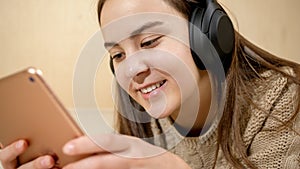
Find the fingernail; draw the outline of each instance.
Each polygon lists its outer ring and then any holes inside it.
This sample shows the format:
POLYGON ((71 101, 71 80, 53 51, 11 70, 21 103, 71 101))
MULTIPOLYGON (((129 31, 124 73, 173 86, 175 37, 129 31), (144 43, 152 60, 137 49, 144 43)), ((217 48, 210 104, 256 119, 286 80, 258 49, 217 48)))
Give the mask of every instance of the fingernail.
POLYGON ((51 162, 49 158, 45 158, 41 160, 41 165, 44 167, 49 167, 51 164, 51 162))
POLYGON ((24 144, 24 142, 25 141, 21 140, 17 142, 15 146, 18 150, 19 149, 23 148, 24 144))
POLYGON ((72 154, 73 150, 74 152, 75 146, 73 144, 69 143, 70 144, 65 145, 63 149, 63 151, 67 154, 72 154))

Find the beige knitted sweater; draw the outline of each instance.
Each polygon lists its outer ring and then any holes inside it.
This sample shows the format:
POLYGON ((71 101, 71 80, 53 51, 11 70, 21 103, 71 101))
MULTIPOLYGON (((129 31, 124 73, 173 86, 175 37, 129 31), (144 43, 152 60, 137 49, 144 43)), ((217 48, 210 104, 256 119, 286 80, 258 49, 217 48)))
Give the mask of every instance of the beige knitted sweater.
MULTIPOLYGON (((243 125, 244 129, 243 139, 248 149, 248 157, 258 168, 269 169, 300 169, 300 136, 288 128, 276 130, 282 124, 270 116, 273 116, 282 121, 287 121, 295 111, 295 101, 299 98, 298 86, 294 84, 289 83, 287 79, 280 74, 272 71, 267 71, 262 74, 263 77, 266 77, 266 81, 257 87, 255 95, 253 99, 258 106, 263 109, 268 110, 269 115, 254 107, 249 107, 245 113, 245 115, 249 117, 243 125)), ((217 122, 215 122, 207 132, 199 137, 184 137, 179 134, 175 128, 171 125, 171 121, 167 119, 160 119, 159 123, 163 132, 168 131, 165 137, 165 145, 159 140, 155 140, 155 144, 166 148, 183 159, 194 169, 198 169, 203 168, 208 169, 213 168, 216 156, 216 152, 218 151, 217 159, 215 168, 220 169, 228 169, 232 168, 226 160, 222 153, 221 149, 217 149, 217 122)), ((300 115, 298 115, 293 122, 292 127, 300 134, 300 115)), ((157 123, 152 122, 152 130, 154 134, 158 134, 162 131, 158 129, 157 123)), ((285 69, 288 73, 293 75, 293 72, 289 69, 285 69)))

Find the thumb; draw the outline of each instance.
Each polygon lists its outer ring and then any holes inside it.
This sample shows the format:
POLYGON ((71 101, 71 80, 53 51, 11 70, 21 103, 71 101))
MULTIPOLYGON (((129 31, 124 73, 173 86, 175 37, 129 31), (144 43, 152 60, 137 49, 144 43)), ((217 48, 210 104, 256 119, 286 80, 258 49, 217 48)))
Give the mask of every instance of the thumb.
POLYGON ((93 137, 93 141, 102 149, 106 151, 123 157, 134 158, 143 158, 156 156, 165 152, 167 151, 159 147, 153 145, 139 138, 125 135, 111 134, 106 134, 104 135, 99 135, 95 137, 93 137))

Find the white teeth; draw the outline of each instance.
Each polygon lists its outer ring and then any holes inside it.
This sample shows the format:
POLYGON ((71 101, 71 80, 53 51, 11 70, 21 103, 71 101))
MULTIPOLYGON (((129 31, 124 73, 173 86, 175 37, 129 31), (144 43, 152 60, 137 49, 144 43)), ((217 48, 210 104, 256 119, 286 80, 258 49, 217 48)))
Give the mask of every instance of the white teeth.
POLYGON ((149 93, 157 88, 161 87, 164 83, 163 81, 161 82, 159 82, 146 88, 141 89, 140 91, 144 94, 149 93))
POLYGON ((152 87, 148 87, 147 90, 147 92, 151 92, 152 91, 152 87))
POLYGON ((147 93, 147 89, 141 89, 142 94, 143 93, 147 93))

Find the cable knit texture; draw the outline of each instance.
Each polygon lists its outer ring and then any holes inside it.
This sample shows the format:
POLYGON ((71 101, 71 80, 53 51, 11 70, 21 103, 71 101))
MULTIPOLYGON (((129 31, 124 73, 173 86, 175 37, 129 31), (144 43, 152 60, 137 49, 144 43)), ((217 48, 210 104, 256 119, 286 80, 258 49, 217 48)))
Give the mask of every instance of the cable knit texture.
MULTIPOLYGON (((282 122, 288 121, 296 111, 296 104, 299 96, 298 85, 288 81, 288 79, 280 74, 270 70, 260 74, 266 79, 259 82, 252 100, 258 106, 248 106, 245 112, 246 121, 242 126, 243 133, 243 139, 246 145, 249 159, 259 168, 268 169, 300 169, 300 136, 295 133, 292 129, 300 133, 300 115, 297 115, 295 119, 286 127, 282 127, 282 122)), ((152 129, 155 136, 155 144, 169 150, 183 159, 194 169, 198 169, 202 168, 209 169, 214 167, 215 158, 217 158, 215 168, 219 169, 230 169, 232 168, 226 160, 220 148, 217 147, 217 125, 218 121, 212 124, 211 128, 203 135, 199 137, 182 137, 173 126, 170 120, 167 118, 165 119, 159 119, 159 128, 155 122, 152 122, 152 129)), ((294 75, 293 71, 287 67, 283 70, 292 75, 294 75)))

